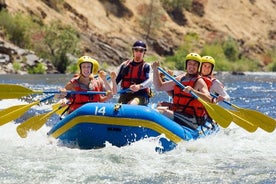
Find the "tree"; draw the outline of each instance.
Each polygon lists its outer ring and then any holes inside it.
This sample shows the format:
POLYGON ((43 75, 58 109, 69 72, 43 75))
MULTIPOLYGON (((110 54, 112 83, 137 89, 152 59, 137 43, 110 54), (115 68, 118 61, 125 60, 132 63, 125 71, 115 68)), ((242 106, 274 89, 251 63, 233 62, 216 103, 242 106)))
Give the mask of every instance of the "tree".
POLYGON ((63 25, 59 22, 54 22, 44 28, 44 36, 43 43, 45 44, 46 48, 44 52, 45 54, 49 56, 55 67, 56 67, 59 72, 64 73, 66 72, 67 67, 70 63, 70 61, 68 57, 67 58, 67 53, 73 54, 78 52, 78 46, 79 38, 78 34, 72 27, 64 25, 63 25))
POLYGON ((145 31, 145 37, 146 42, 147 40, 150 36, 152 34, 157 30, 160 28, 162 22, 164 22, 165 18, 164 13, 160 7, 161 7, 159 1, 155 0, 151 0, 149 4, 143 4, 138 7, 138 13, 142 15, 140 20, 140 24, 141 28, 145 31))

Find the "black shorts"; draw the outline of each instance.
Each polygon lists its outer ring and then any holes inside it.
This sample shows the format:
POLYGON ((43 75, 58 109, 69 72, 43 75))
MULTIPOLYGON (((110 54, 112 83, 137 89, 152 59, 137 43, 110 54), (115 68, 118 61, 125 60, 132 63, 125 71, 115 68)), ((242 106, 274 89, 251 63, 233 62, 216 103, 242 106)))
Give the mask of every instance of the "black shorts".
POLYGON ((174 121, 183 126, 185 126, 194 130, 198 128, 199 125, 195 117, 188 117, 182 114, 175 112, 174 113, 174 121))
POLYGON ((145 96, 141 95, 139 95, 131 93, 123 93, 125 94, 121 94, 118 101, 119 103, 128 104, 128 102, 136 98, 138 101, 139 99, 139 104, 137 105, 147 105, 149 102, 149 98, 145 96))

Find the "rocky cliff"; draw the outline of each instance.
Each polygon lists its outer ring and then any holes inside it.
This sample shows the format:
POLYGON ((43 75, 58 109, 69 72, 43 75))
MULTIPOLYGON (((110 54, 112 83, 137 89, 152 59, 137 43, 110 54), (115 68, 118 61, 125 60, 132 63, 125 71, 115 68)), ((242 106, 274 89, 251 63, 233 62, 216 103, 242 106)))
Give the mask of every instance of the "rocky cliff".
MULTIPOLYGON (((205 44, 215 39, 223 39, 230 36, 236 40, 239 44, 241 54, 251 57, 256 58, 260 63, 263 66, 271 62, 266 53, 276 45, 276 0, 234 0, 230 1, 220 0, 193 0, 191 8, 180 12, 176 12, 165 10, 157 0, 155 0, 156 5, 154 11, 157 11, 162 19, 162 24, 160 28, 146 38, 149 49, 148 53, 160 58, 168 55, 172 55, 178 46, 185 43, 183 40, 184 35, 190 32, 195 32, 200 36, 200 40, 198 44, 198 52, 204 43, 205 44)), ((1 0, 1 8, 6 8, 10 13, 21 12, 28 14, 40 19, 46 24, 54 20, 62 20, 63 23, 72 25, 78 30, 81 35, 83 54, 91 55, 101 62, 105 62, 111 65, 117 66, 125 59, 130 56, 130 49, 133 42, 140 39, 145 40, 146 30, 142 29, 139 23, 146 13, 143 8, 153 1, 147 0, 83 0, 63 0, 58 3, 54 0, 27 0, 25 1, 1 0)))

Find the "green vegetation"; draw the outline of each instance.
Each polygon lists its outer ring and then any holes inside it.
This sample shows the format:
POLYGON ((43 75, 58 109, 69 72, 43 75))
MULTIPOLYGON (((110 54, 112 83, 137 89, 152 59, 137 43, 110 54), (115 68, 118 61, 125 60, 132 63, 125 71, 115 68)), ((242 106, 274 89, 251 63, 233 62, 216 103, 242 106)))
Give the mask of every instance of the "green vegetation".
POLYGON ((160 7, 158 1, 152 0, 151 0, 149 4, 143 4, 138 7, 138 13, 142 15, 139 21, 140 25, 142 29, 145 33, 145 40, 148 40, 156 31, 157 30, 161 27, 162 23, 162 16, 164 13, 160 7))
POLYGON ((235 40, 230 37, 231 38, 229 38, 222 43, 223 52, 227 59, 231 61, 236 61, 238 58, 239 51, 238 50, 238 45, 236 41, 235 43, 235 40))
MULTIPOLYGON (((10 14, 6 11, 0 11, 0 28, 5 36, 9 40, 20 47, 34 51, 39 57, 49 59, 57 69, 59 72, 64 73, 66 72, 67 68, 71 63, 69 59, 68 54, 77 54, 78 50, 79 36, 76 30, 74 30, 71 26, 65 25, 60 22, 53 22, 48 25, 44 25, 33 17, 26 16, 20 13, 13 15, 10 14)), ((34 69, 28 69, 29 73, 44 73, 45 71, 42 66, 38 64, 34 69)), ((17 65, 14 65, 14 69, 18 71, 17 65)))
POLYGON ((270 59, 270 63, 267 67, 267 70, 270 71, 276 72, 276 46, 269 54, 268 52, 268 56, 270 59))
POLYGON ((45 72, 45 68, 44 64, 40 63, 38 63, 35 67, 31 68, 28 68, 28 73, 31 74, 44 74, 45 72))
POLYGON ((68 54, 76 54, 78 53, 78 49, 79 36, 77 32, 72 27, 65 25, 64 25, 60 22, 53 22, 48 26, 44 26, 43 31, 44 35, 41 46, 45 47, 40 50, 38 50, 42 55, 43 56, 49 58, 53 63, 57 70, 61 72, 61 73, 65 73, 68 65, 71 63, 67 55, 68 54))
POLYGON ((14 69, 16 73, 20 70, 21 66, 19 62, 14 62, 13 65, 13 69, 14 69))
POLYGON ((17 15, 12 15, 10 14, 6 11, 1 11, 0 14, 0 26, 6 38, 10 40, 12 42, 20 47, 25 48, 29 48, 31 44, 31 39, 30 34, 31 34, 30 30, 36 30, 38 26, 38 25, 34 23, 30 17, 26 17, 20 13, 15 14, 17 15))
POLYGON ((204 44, 203 46, 199 45, 199 40, 200 40, 199 36, 195 33, 188 33, 184 38, 184 44, 177 49, 174 56, 170 56, 165 58, 165 64, 168 68, 172 69, 176 68, 178 70, 184 70, 185 56, 190 52, 194 52, 198 53, 202 56, 207 55, 212 56, 216 61, 216 66, 215 70, 218 71, 258 71, 259 67, 258 65, 258 61, 247 58, 238 58, 239 52, 238 43, 234 39, 230 38, 220 41, 213 41, 212 43, 204 44), (202 48, 199 51, 198 48, 202 48))
POLYGON ((161 2, 163 6, 166 10, 182 9, 190 10, 192 5, 192 0, 161 0, 161 2))

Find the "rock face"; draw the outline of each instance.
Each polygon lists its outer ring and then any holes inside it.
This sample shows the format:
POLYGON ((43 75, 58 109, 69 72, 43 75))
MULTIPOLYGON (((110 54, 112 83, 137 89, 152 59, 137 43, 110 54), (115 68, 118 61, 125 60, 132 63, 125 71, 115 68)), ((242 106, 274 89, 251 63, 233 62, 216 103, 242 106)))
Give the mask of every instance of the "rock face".
MULTIPOLYGON (((153 1, 141 0, 137 1, 129 0, 122 1, 118 0, 87 0, 83 1, 75 0, 66 0, 62 1, 48 0, 31 0, 25 1, 3 0, 0 3, 0 9, 7 9, 10 13, 17 12, 22 12, 33 16, 39 19, 46 24, 53 20, 60 20, 75 27, 80 33, 82 40, 83 54, 89 55, 103 63, 104 62, 111 66, 117 66, 123 61, 131 56, 131 45, 137 40, 146 40, 148 47, 147 55, 153 55, 161 59, 165 56, 173 55, 177 47, 182 44, 185 44, 183 39, 186 34, 190 32, 195 33, 200 37, 199 49, 203 44, 208 43, 213 40, 230 37, 239 42, 241 54, 259 60, 261 67, 271 62, 267 56, 267 51, 272 49, 276 44, 276 13, 275 15, 276 4, 276 0, 242 0, 236 1, 214 0, 193 0, 190 10, 165 10, 157 0, 152 12, 159 13, 162 24, 160 28, 148 35, 146 30, 140 26, 140 21, 149 16, 145 5, 153 1)), ((32 53, 23 49, 14 47, 6 47, 2 40, 0 47, 0 61, 1 73, 13 73, 20 72, 13 69, 14 62, 19 61, 23 56, 28 62, 20 63, 23 72, 27 66, 31 67, 38 62, 44 63, 47 68, 47 72, 52 73, 56 72, 50 62, 37 57, 32 53)))
POLYGON ((58 73, 53 65, 48 61, 37 56, 32 52, 27 50, 25 50, 7 42, 0 40, 0 74, 5 74, 9 73, 18 74, 27 74, 28 68, 32 68, 38 65, 38 63, 44 64, 43 65, 46 70, 46 73, 58 73))

